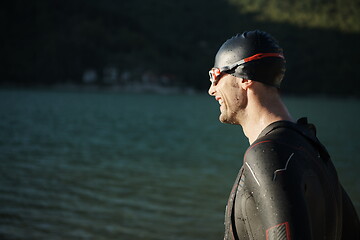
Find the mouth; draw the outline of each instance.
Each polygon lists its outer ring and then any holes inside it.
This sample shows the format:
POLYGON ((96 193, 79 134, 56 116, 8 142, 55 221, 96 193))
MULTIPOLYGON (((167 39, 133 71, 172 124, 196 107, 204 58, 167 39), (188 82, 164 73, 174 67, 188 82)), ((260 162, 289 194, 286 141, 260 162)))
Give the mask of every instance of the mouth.
POLYGON ((223 103, 223 99, 222 101, 221 97, 216 97, 215 100, 216 98, 216 102, 217 100, 219 104, 222 105, 223 103))

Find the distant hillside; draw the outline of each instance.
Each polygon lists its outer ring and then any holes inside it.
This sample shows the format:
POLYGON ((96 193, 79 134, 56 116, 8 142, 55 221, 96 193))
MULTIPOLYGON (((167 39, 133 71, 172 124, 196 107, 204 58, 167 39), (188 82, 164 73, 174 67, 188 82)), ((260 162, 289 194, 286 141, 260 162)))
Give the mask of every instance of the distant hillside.
POLYGON ((1 83, 27 86, 66 83, 84 84, 84 75, 91 73, 96 84, 108 84, 106 75, 111 69, 114 78, 136 81, 149 75, 166 79, 174 84, 204 90, 209 86, 208 71, 212 66, 216 51, 225 40, 235 34, 246 30, 259 29, 267 31, 277 38, 284 49, 287 60, 287 70, 284 91, 290 93, 314 93, 355 95, 360 96, 360 75, 358 70, 360 50, 359 9, 357 1, 347 0, 346 4, 336 6, 335 1, 309 0, 290 5, 290 1, 234 0, 199 0, 195 1, 155 0, 124 0, 120 1, 110 0, 63 0, 49 1, 45 0, 29 1, 12 0, 0 10, 4 44, 0 45, 4 64, 1 69, 1 83))

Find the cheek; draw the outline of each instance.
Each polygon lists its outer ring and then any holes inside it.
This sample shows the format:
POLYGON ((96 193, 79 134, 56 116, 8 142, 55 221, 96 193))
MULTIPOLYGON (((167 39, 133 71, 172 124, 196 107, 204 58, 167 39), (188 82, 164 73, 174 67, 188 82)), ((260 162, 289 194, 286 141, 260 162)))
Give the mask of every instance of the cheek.
POLYGON ((233 99, 234 103, 238 106, 244 106, 242 105, 246 104, 247 100, 244 93, 239 89, 237 89, 237 90, 234 94, 233 99))

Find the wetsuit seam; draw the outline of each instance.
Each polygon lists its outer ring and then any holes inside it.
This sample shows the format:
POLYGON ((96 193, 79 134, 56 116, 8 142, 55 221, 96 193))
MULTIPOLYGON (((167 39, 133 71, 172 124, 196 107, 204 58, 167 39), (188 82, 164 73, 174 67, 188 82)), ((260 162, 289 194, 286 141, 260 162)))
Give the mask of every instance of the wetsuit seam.
POLYGON ((258 146, 265 143, 272 142, 274 141, 272 140, 266 140, 262 141, 252 144, 246 151, 243 158, 245 159, 243 160, 245 160, 248 153, 248 152, 257 146, 258 146))

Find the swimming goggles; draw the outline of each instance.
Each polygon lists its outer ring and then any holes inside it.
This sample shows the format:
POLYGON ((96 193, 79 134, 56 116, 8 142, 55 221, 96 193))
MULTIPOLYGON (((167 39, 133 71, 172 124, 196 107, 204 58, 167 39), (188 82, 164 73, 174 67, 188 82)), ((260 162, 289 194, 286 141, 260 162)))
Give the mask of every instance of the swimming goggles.
POLYGON ((257 54, 256 54, 247 58, 241 59, 243 60, 238 61, 231 65, 222 67, 220 68, 212 68, 209 72, 210 79, 211 83, 215 85, 219 82, 220 78, 219 77, 222 73, 230 71, 239 66, 247 62, 248 62, 260 59, 267 57, 279 57, 283 59, 284 59, 284 57, 282 53, 259 53, 257 54))

